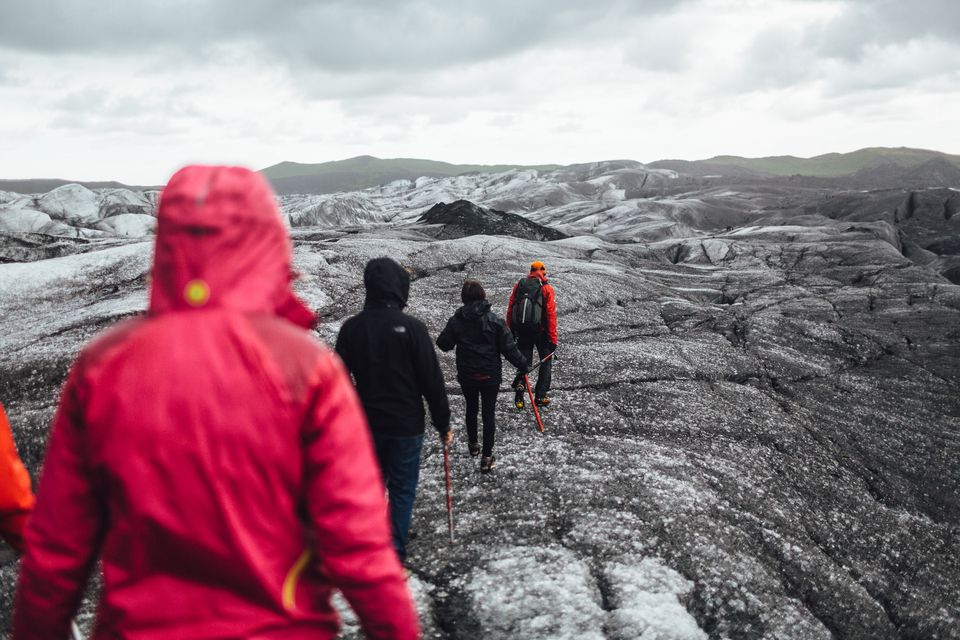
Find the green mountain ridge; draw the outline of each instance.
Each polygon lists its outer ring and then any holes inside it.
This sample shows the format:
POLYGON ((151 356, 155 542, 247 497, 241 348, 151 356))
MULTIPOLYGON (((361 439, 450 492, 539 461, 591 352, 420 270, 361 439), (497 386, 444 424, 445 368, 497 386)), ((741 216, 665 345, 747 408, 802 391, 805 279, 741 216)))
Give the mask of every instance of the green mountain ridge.
MULTIPOLYGON (((424 159, 408 158, 383 159, 365 155, 343 160, 314 163, 281 162, 259 170, 271 183, 278 194, 322 194, 361 190, 385 184, 400 179, 415 179, 421 177, 445 177, 473 173, 493 173, 516 169, 531 169, 549 171, 576 165, 458 164, 424 159)), ((948 163, 960 169, 960 156, 931 150, 902 147, 870 147, 846 153, 829 153, 807 158, 789 155, 754 158, 725 155, 699 160, 666 159, 645 163, 648 167, 670 169, 684 174, 763 177, 776 176, 803 176, 821 178, 836 178, 850 176, 867 169, 910 170, 935 160, 948 163)), ((43 193, 65 184, 77 183, 92 188, 126 188, 134 190, 157 190, 163 186, 135 186, 112 181, 77 181, 57 179, 0 179, 0 190, 21 193, 43 193)), ((919 171, 931 171, 928 166, 919 171)))
POLYGON ((907 148, 870 147, 847 153, 829 153, 807 158, 802 158, 788 155, 753 158, 723 155, 696 162, 723 165, 731 165, 754 171, 782 176, 797 175, 820 177, 839 177, 853 174, 864 169, 884 164, 895 164, 905 168, 912 168, 936 158, 942 158, 960 168, 960 155, 953 155, 931 150, 907 148))
POLYGON ((283 162, 262 169, 261 173, 269 180, 279 194, 302 193, 326 193, 358 190, 373 187, 401 179, 415 179, 423 176, 432 177, 446 177, 478 172, 493 173, 516 169, 554 170, 562 165, 521 165, 501 164, 497 165, 457 164, 423 159, 405 158, 383 159, 367 155, 347 159, 314 164, 283 162))
POLYGON ((552 170, 564 166, 559 164, 537 165, 503 164, 490 165, 474 164, 456 164, 439 161, 411 158, 403 158, 383 159, 368 155, 364 155, 343 160, 314 163, 283 162, 264 168, 260 172, 269 179, 308 176, 351 171, 362 171, 370 173, 388 173, 397 171, 427 175, 431 174, 452 176, 473 172, 498 172, 516 169, 552 170))
MULTIPOLYGON (((516 169, 556 170, 565 166, 557 164, 535 165, 505 164, 490 165, 474 164, 459 164, 416 158, 383 159, 365 155, 343 160, 313 163, 282 162, 260 170, 279 194, 311 193, 318 194, 360 190, 385 184, 400 179, 415 179, 421 177, 446 177, 478 172, 493 173, 516 169)), ((960 156, 929 150, 910 148, 870 147, 846 153, 829 153, 807 158, 788 155, 752 158, 722 154, 705 160, 661 160, 647 164, 652 167, 669 168, 685 173, 734 175, 731 171, 744 170, 744 175, 769 176, 804 176, 829 178, 849 176, 866 169, 894 165, 906 170, 918 167, 935 159, 940 159, 960 168, 960 156)))

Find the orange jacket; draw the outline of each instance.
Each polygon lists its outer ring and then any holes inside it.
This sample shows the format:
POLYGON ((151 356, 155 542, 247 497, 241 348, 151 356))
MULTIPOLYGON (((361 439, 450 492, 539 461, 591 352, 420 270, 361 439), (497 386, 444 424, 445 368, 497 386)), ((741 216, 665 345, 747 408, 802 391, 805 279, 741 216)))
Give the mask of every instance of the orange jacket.
POLYGON ((8 420, 1 403, 0 406, 0 535, 17 551, 23 551, 23 532, 27 518, 33 507, 35 499, 31 491, 29 474, 18 457, 8 420))
MULTIPOLYGON (((530 278, 534 277, 539 278, 542 282, 542 292, 547 336, 552 344, 558 344, 557 322, 555 294, 554 290, 548 282, 546 276, 539 272, 532 272, 526 277, 530 278)), ((510 296, 506 313, 506 320, 507 326, 512 328, 511 323, 512 308, 514 304, 517 290, 517 285, 514 286, 510 296)))

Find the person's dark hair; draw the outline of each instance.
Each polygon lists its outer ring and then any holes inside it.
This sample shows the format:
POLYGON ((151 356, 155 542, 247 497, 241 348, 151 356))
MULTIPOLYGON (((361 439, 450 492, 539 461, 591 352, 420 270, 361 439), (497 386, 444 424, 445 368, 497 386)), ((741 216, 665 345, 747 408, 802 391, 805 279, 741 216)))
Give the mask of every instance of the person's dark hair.
POLYGON ((480 282, 476 280, 465 280, 463 286, 461 293, 461 299, 464 304, 467 304, 473 301, 482 300, 486 299, 486 294, 480 282))

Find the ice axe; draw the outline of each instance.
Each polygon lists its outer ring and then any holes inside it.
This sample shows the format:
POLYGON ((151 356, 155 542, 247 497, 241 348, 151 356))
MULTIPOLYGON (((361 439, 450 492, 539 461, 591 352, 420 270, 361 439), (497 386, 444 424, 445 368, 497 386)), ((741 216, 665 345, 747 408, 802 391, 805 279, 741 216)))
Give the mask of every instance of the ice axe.
POLYGON ((539 431, 543 434, 544 428, 529 379, 529 375, 547 361, 554 357, 556 351, 554 350, 549 354, 531 367, 529 371, 523 375, 523 383, 528 393, 539 431))
POLYGON ((537 405, 536 404, 532 389, 529 380, 528 374, 524 374, 524 383, 528 392, 528 393, 535 417, 539 431, 543 434, 544 429, 537 405))
POLYGON ((556 351, 555 350, 549 354, 530 368, 527 375, 531 373, 537 369, 546 362, 555 356, 556 351))
POLYGON ((451 480, 449 456, 449 444, 444 441, 443 450, 443 457, 445 477, 447 513, 448 517, 448 526, 451 544, 454 541, 454 529, 453 512, 452 497, 451 480))

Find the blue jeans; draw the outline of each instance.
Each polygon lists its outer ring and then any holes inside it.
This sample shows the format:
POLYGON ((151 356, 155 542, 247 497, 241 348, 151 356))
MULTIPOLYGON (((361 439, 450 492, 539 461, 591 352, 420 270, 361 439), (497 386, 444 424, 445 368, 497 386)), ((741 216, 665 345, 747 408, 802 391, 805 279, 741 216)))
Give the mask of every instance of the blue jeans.
POLYGON ((420 458, 424 435, 402 437, 385 435, 374 432, 372 434, 376 454, 387 489, 389 504, 389 513, 393 543, 401 562, 405 560, 408 534, 419 475, 420 458))

